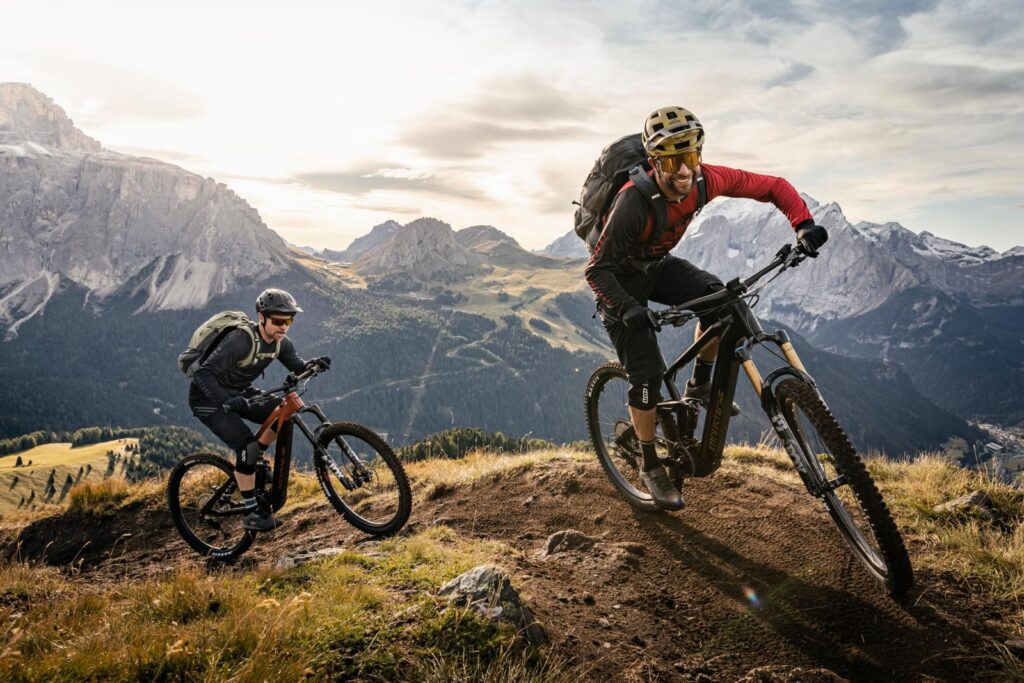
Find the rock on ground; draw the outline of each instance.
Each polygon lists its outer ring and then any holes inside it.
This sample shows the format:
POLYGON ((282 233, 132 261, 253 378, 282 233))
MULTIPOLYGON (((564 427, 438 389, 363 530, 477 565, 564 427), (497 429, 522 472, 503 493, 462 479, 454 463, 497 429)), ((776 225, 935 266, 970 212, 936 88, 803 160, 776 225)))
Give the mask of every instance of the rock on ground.
POLYGON ((540 625, 536 623, 532 612, 522 601, 507 573, 495 566, 489 564, 475 567, 443 585, 438 592, 438 596, 447 596, 451 604, 470 607, 489 620, 509 623, 531 643, 537 646, 547 641, 546 635, 540 625))

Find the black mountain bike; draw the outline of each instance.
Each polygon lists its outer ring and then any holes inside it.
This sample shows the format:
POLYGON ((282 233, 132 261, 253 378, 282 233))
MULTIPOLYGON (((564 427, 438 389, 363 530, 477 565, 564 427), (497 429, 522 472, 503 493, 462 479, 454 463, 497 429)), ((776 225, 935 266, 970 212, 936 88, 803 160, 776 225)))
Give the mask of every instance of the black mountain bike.
MULTIPOLYGON (((723 290, 656 313, 660 325, 680 326, 701 314, 716 312, 719 318, 664 372, 664 383, 670 398, 657 405, 657 451, 676 487, 682 490, 683 477, 706 477, 720 468, 739 367, 743 368, 786 451, 811 495, 822 500, 846 543, 871 576, 894 597, 907 591, 913 583, 913 573, 903 539, 868 471, 801 362, 785 332, 764 333, 748 302, 758 296, 752 285, 776 268, 776 276, 802 262, 807 256, 799 247, 784 246, 768 266, 744 280, 732 279, 723 290), (714 339, 720 340, 701 438, 695 438, 701 409, 699 401, 682 398, 675 382, 677 373, 714 339), (752 347, 770 341, 779 347, 786 364, 762 379, 752 360, 752 347)), ((623 366, 612 361, 595 370, 588 383, 584 402, 588 429, 601 464, 620 494, 634 507, 645 512, 659 510, 639 478, 642 457, 628 409, 628 380, 623 366)))
MULTIPOLYGON (((337 512, 358 529, 374 536, 385 536, 396 533, 407 522, 411 509, 411 491, 404 469, 394 452, 380 436, 366 427, 350 422, 330 422, 316 404, 307 405, 300 399, 309 381, 323 370, 314 368, 297 375, 288 375, 283 384, 264 393, 262 400, 279 395, 284 399, 257 431, 257 437, 276 424, 277 437, 273 467, 262 457, 256 468, 256 495, 258 504, 266 511, 280 511, 287 498, 294 426, 312 443, 315 472, 321 488, 337 512), (301 413, 312 413, 321 422, 312 429, 302 420, 301 413)), ((180 461, 171 472, 168 484, 168 503, 174 522, 186 542, 200 554, 218 559, 234 559, 250 547, 257 533, 243 528, 244 505, 236 482, 232 463, 213 453, 193 453, 180 461)))

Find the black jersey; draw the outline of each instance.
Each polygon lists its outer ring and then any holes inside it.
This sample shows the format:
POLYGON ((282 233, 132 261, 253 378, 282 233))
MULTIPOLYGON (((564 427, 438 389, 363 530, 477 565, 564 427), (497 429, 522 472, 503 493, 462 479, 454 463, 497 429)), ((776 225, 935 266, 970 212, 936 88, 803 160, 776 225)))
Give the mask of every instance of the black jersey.
MULTIPOLYGON (((241 368, 239 363, 253 354, 252 339, 244 329, 235 329, 226 335, 192 375, 193 384, 208 398, 217 404, 221 404, 231 397, 242 393, 273 361, 272 355, 276 342, 266 343, 262 338, 259 331, 255 330, 258 345, 256 362, 241 368)), ((280 352, 276 358, 292 372, 302 372, 307 362, 298 356, 290 339, 284 337, 281 341, 280 352)))

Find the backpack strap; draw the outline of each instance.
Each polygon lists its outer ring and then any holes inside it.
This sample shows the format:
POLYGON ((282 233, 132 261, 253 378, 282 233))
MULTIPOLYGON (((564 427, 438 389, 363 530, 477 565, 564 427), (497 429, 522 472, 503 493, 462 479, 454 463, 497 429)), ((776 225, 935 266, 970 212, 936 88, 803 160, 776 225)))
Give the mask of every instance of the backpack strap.
MULTIPOLYGON (((250 337, 252 344, 252 350, 248 357, 238 362, 238 367, 247 367, 255 364, 260 357, 259 350, 260 346, 258 337, 258 333, 256 329, 257 323, 253 322, 249 325, 245 325, 241 326, 250 337)), ((272 354, 272 358, 276 358, 280 351, 281 342, 279 339, 275 344, 274 350, 272 354)))
POLYGON ((696 184, 697 184, 698 196, 697 205, 695 210, 691 216, 695 218, 701 211, 707 203, 707 183, 702 171, 697 175, 696 184))
POLYGON ((649 240, 653 242, 657 241, 667 225, 667 204, 657 184, 646 172, 642 165, 638 165, 629 170, 629 179, 647 200, 653 212, 654 222, 652 233, 649 240))

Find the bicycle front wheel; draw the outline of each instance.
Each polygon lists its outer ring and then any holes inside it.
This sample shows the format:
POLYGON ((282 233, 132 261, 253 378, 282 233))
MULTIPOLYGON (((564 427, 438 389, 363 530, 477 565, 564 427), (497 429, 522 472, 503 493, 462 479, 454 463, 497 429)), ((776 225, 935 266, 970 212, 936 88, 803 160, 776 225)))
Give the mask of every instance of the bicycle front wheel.
POLYGON ((385 536, 396 533, 407 521, 411 511, 412 498, 409 483, 403 467, 394 452, 381 437, 371 430, 355 423, 332 423, 325 427, 320 434, 314 459, 316 474, 332 506, 351 524, 362 531, 375 536, 385 536))
POLYGON ((243 528, 244 505, 234 475, 234 468, 228 461, 212 453, 194 453, 182 459, 172 470, 169 477, 167 494, 170 512, 176 526, 185 541, 200 554, 222 560, 233 559, 240 555, 253 544, 254 533, 243 528))
POLYGON ((874 579, 884 586, 890 595, 897 596, 906 592, 913 584, 913 572, 903 539, 887 507, 863 462, 845 433, 816 391, 804 381, 795 378, 782 380, 777 386, 776 395, 782 416, 794 438, 809 468, 808 481, 813 493, 822 498, 831 517, 854 554, 874 579))

